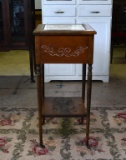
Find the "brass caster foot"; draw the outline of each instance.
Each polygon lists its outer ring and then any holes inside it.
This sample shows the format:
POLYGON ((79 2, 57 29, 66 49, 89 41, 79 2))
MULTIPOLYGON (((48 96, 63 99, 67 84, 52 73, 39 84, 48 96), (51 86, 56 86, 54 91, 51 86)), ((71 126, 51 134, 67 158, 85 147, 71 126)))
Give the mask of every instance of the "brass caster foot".
POLYGON ((87 148, 90 149, 90 147, 91 146, 87 145, 87 148))
POLYGON ((45 145, 42 144, 41 146, 40 144, 41 148, 45 148, 45 145))

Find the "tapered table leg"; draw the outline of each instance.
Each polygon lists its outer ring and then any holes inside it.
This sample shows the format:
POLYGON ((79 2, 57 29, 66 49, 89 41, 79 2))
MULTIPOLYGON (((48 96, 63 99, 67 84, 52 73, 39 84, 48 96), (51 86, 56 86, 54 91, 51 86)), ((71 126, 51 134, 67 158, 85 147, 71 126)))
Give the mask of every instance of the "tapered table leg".
POLYGON ((40 82, 42 82, 41 71, 41 65, 37 65, 36 67, 37 81, 37 87, 38 101, 38 114, 39 128, 39 135, 40 145, 41 147, 45 147, 43 144, 42 128, 42 98, 43 100, 42 94, 43 84, 40 82))
MULTIPOLYGON (((82 97, 85 103, 85 91, 86 77, 86 64, 82 64, 82 97)), ((83 124, 84 118, 83 116, 81 119, 81 124, 83 124)))
POLYGON ((92 66, 90 63, 88 66, 88 74, 87 89, 87 116, 86 131, 86 144, 88 148, 90 147, 89 144, 89 137, 90 123, 90 113, 91 101, 91 97, 92 83, 92 66))
POLYGON ((30 49, 29 53, 29 57, 30 65, 30 70, 31 82, 35 82, 34 77, 34 59, 32 51, 30 49))
MULTIPOLYGON (((42 78, 41 79, 42 89, 43 87, 42 92, 42 96, 43 100, 45 96, 45 92, 44 81, 44 64, 42 64, 41 67, 41 74, 42 78)), ((44 126, 45 122, 45 117, 42 117, 42 123, 44 126)))

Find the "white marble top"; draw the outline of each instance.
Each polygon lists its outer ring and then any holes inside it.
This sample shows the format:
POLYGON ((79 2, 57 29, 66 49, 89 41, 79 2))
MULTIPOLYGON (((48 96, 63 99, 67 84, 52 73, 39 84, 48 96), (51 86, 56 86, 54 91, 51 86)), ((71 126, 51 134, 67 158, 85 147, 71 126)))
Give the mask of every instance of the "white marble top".
POLYGON ((54 24, 46 24, 44 28, 44 30, 77 30, 75 31, 80 30, 85 30, 85 29, 81 24, 79 25, 75 25, 67 24, 69 25, 58 24, 52 25, 54 24))

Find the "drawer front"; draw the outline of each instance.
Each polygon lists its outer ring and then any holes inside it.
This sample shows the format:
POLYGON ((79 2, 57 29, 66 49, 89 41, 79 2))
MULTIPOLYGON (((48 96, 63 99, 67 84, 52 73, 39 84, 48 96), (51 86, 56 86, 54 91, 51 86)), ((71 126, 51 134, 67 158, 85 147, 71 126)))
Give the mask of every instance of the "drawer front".
POLYGON ((113 15, 112 14, 112 6, 110 5, 81 5, 78 7, 77 14, 79 17, 83 16, 96 17, 100 17, 104 16, 105 17, 113 15))
POLYGON ((42 3, 45 4, 75 4, 75 0, 42 0, 42 3))
POLYGON ((44 63, 91 63, 92 65, 93 59, 93 55, 92 51, 93 47, 93 36, 88 36, 90 37, 84 36, 43 36, 41 37, 41 41, 40 50, 41 50, 40 54, 41 62, 44 63))
POLYGON ((79 4, 112 4, 112 0, 79 0, 79 4))
POLYGON ((68 6, 57 5, 53 6, 55 5, 51 6, 44 6, 42 12, 43 16, 59 17, 71 16, 75 16, 75 9, 74 5, 66 5, 68 6))
POLYGON ((44 25, 45 24, 75 24, 75 17, 52 17, 54 18, 50 17, 43 17, 42 21, 44 25))

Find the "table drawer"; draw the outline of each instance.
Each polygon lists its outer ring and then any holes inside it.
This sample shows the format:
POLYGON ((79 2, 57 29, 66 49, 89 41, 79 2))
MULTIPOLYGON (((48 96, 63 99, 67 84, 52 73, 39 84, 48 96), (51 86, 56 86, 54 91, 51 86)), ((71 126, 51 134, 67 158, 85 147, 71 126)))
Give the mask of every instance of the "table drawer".
POLYGON ((81 16, 79 17, 83 16, 98 17, 105 16, 105 17, 113 15, 112 14, 112 6, 110 5, 80 5, 78 8, 77 12, 78 16, 81 16))
POLYGON ((90 46, 93 46, 93 36, 90 36, 90 38, 88 38, 85 36, 48 36, 43 36, 41 37, 41 41, 40 50, 41 50, 40 54, 41 62, 44 63, 81 63, 93 63, 93 48, 90 46))
POLYGON ((43 16, 59 17, 61 17, 64 16, 62 17, 69 16, 75 16, 75 6, 73 5, 61 6, 63 5, 57 5, 53 6, 44 6, 42 12, 43 16))

